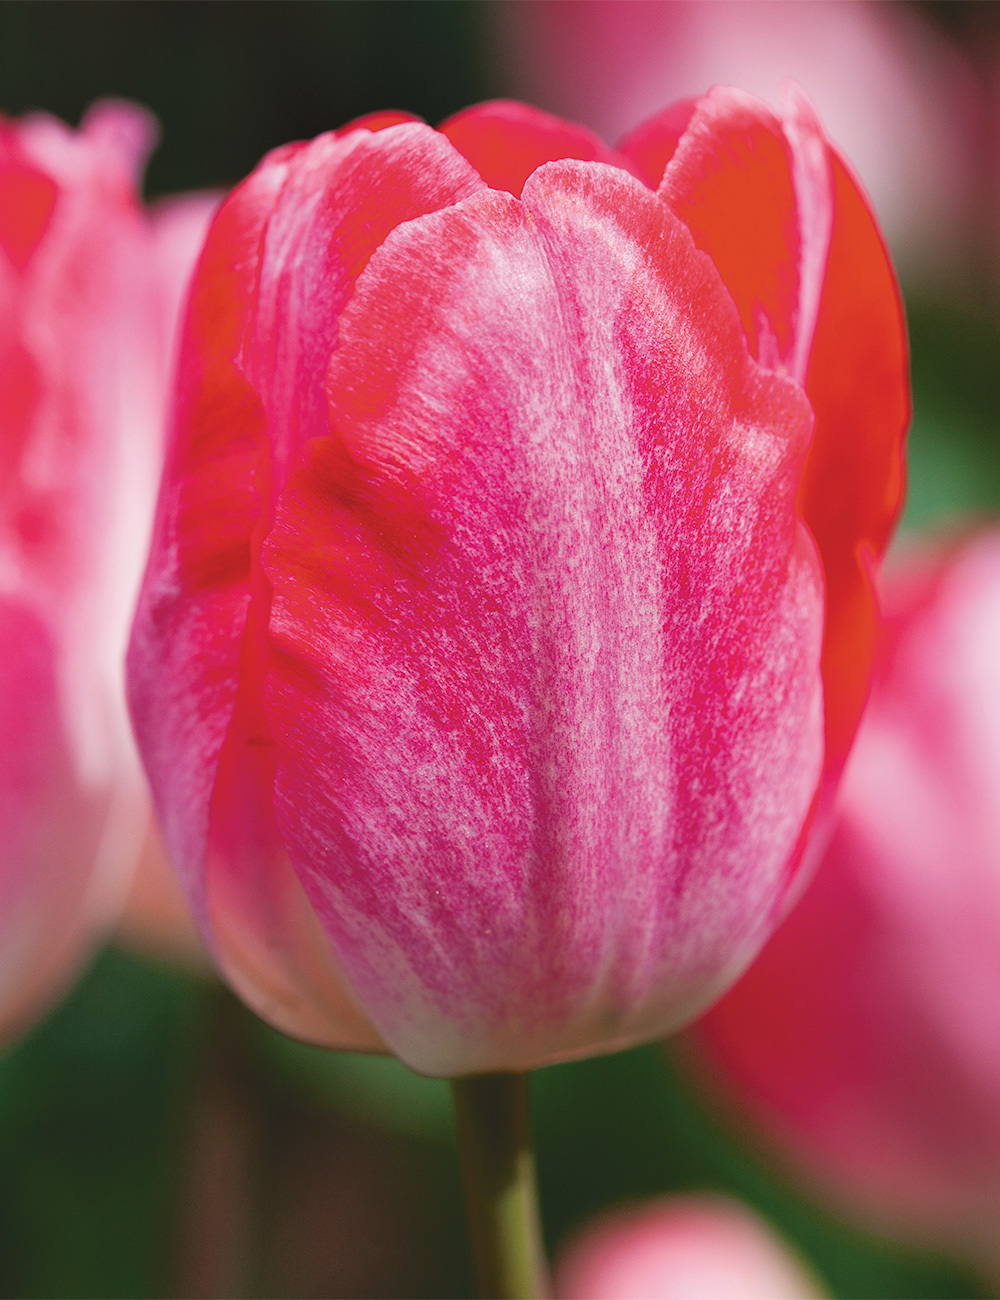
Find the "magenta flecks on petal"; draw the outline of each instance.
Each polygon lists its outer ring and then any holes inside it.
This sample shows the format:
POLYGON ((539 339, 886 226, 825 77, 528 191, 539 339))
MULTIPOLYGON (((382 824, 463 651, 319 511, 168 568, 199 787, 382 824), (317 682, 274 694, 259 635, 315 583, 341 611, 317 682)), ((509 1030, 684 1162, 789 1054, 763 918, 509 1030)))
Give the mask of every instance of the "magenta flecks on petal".
POLYGON ((324 385, 327 361, 337 342, 337 323, 357 279, 374 251, 398 224, 455 202, 485 187, 475 171, 441 135, 421 122, 409 122, 375 132, 360 128, 342 136, 324 135, 301 148, 292 159, 263 240, 258 294, 242 357, 243 367, 266 409, 276 492, 283 485, 289 465, 306 438, 327 433, 328 416, 324 385))
POLYGON ((279 825, 297 871, 367 1010, 392 1048, 420 1071, 445 1074, 521 1066, 618 1045, 673 1028, 719 990, 759 945, 815 789, 823 748, 818 664, 823 602, 817 559, 793 507, 812 416, 798 387, 755 366, 716 270, 658 198, 625 173, 595 163, 547 164, 527 183, 523 203, 491 191, 396 230, 370 262, 343 317, 328 380, 333 436, 315 441, 290 479, 263 555, 274 593, 266 710, 277 752, 275 798, 279 825))
POLYGON ((483 189, 483 182, 447 141, 422 124, 408 123, 373 133, 360 128, 338 139, 331 135, 272 155, 219 213, 203 259, 181 364, 181 445, 176 447, 136 638, 132 673, 137 727, 158 744, 147 743, 147 757, 173 853, 229 978, 263 1015, 289 1032, 339 1046, 378 1046, 368 1022, 345 1004, 342 981, 330 973, 330 947, 305 903, 273 821, 270 790, 273 768, 268 728, 260 708, 260 686, 267 660, 266 628, 271 591, 259 568, 259 542, 270 523, 274 500, 303 441, 328 429, 323 379, 343 306, 370 255, 394 225, 483 189), (174 655, 168 676, 179 697, 171 704, 142 668, 174 655), (145 717, 150 704, 158 708, 172 731, 145 717), (171 546, 173 528, 186 551, 171 546))

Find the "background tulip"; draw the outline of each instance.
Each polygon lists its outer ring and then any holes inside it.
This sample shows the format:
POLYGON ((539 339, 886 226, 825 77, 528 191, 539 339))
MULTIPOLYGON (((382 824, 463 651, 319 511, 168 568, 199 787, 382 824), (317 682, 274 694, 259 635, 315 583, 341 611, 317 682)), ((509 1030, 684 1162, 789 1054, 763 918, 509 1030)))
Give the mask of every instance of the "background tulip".
POLYGON ((0 695, 0 1035, 9 1036, 51 998, 114 918, 148 826, 148 802, 124 707, 122 671, 125 640, 148 537, 161 453, 168 356, 181 287, 193 261, 191 212, 184 216, 189 235, 162 249, 137 199, 137 178, 156 131, 150 116, 136 107, 108 102, 94 107, 77 133, 41 114, 0 125, 0 645, 4 674, 0 695))
POLYGON ((673 97, 698 94, 710 84, 734 84, 775 103, 790 77, 800 84, 817 110, 831 139, 843 150, 865 186, 896 260, 922 277, 956 271, 976 217, 978 152, 985 143, 986 100, 970 62, 917 15, 915 7, 853 0, 712 0, 524 0, 495 7, 491 17, 516 92, 550 111, 574 117, 611 139, 673 97))
POLYGON ((992 530, 943 555, 912 557, 889 587, 890 628, 881 680, 845 776, 836 833, 816 879, 746 977, 699 1025, 695 1043, 746 1108, 818 1189, 835 1193, 841 1205, 908 1234, 963 1250, 999 1269, 995 1227, 1000 1205, 1000 1058, 996 1029, 1000 1005, 1000 679, 996 670, 1000 627, 1000 534, 992 530))
POLYGON ((901 440, 908 414, 904 337, 892 272, 864 200, 802 99, 792 96, 782 116, 736 91, 718 91, 652 119, 613 152, 587 131, 514 103, 483 104, 432 129, 393 113, 272 153, 219 210, 196 274, 180 364, 176 419, 130 656, 131 708, 171 854, 222 969, 247 1002, 278 1027, 321 1044, 391 1049, 420 1071, 445 1075, 514 1068, 625 1045, 676 1028, 722 991, 767 936, 793 879, 811 806, 829 799, 865 697, 873 616, 870 576, 899 506, 901 440))
POLYGON ((707 1300, 724 1296, 742 1300, 817 1300, 822 1293, 801 1263, 759 1217, 740 1204, 722 1197, 693 1196, 664 1199, 644 1206, 612 1211, 580 1231, 564 1253, 556 1276, 555 1293, 564 1300, 707 1300))

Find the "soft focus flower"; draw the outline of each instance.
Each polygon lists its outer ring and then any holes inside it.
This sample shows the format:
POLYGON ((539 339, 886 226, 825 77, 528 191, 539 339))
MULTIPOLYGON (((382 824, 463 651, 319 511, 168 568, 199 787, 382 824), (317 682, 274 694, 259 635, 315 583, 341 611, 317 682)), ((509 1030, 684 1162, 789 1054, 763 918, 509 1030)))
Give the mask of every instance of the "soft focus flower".
POLYGON ((568 114, 611 139, 669 99, 699 94, 707 84, 734 84, 775 103, 789 77, 801 85, 820 115, 830 138, 843 150, 865 186, 894 255, 916 273, 953 269, 957 252, 974 232, 980 143, 987 119, 986 106, 972 67, 916 13, 903 5, 853 0, 613 0, 525 0, 493 9, 498 47, 513 91, 556 113, 568 114))
POLYGON ((137 177, 155 132, 151 118, 135 107, 109 103, 94 107, 77 133, 45 115, 0 123, 0 660, 4 667, 0 706, 0 1038, 14 1032, 54 994, 113 918, 146 830, 149 802, 124 709, 123 652, 151 523, 161 456, 167 356, 175 310, 172 267, 161 261, 152 230, 137 201, 137 177))
POLYGON ((823 1293, 800 1261, 760 1218, 740 1203, 715 1195, 665 1198, 640 1208, 613 1211, 585 1227, 562 1257, 556 1277, 555 1291, 560 1300, 722 1300, 816 1300, 823 1293))
POLYGON ((836 836, 813 883, 745 978, 698 1026, 696 1042, 738 1099, 817 1185, 836 1192, 842 1205, 927 1241, 968 1248, 1000 1269, 996 1224, 1000 1209, 1000 660, 1000 532, 979 535, 945 558, 912 560, 886 594, 892 617, 883 676, 844 777, 836 836))
POLYGON ((902 316, 891 270, 864 200, 802 98, 792 94, 782 117, 738 91, 719 90, 646 123, 614 152, 586 130, 515 103, 483 104, 434 129, 392 113, 272 153, 220 208, 196 272, 179 371, 177 414, 130 655, 131 708, 170 852, 223 972, 251 1005, 280 1029, 328 1045, 390 1049, 426 1074, 515 1069, 655 1037, 691 1018, 736 977, 772 928, 794 877, 813 800, 828 801, 865 698, 874 615, 870 576, 898 510, 908 398, 902 316))

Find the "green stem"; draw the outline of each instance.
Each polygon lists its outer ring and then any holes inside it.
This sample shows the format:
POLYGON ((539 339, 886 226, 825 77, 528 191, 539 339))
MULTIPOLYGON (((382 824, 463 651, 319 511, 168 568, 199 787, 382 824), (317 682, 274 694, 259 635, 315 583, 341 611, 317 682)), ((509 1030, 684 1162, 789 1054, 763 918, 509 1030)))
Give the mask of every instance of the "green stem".
POLYGON ((482 1300, 538 1300, 544 1294, 544 1269, 533 1153, 528 1118, 528 1076, 510 1073, 455 1078, 452 1082, 468 1214, 482 1300))

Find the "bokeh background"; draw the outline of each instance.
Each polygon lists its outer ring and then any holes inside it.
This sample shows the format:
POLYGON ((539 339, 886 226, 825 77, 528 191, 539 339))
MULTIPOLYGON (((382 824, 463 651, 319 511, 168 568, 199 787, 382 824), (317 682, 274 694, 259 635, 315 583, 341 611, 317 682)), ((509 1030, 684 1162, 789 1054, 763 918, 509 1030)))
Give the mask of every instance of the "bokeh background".
MULTIPOLYGON (((900 264, 911 334, 915 411, 906 530, 947 529, 1000 508, 1000 9, 993 4, 713 3, 466 3, 461 1, 224 3, 9 0, 0 7, 0 111, 13 115, 41 107, 75 124, 95 97, 124 95, 151 106, 163 131, 148 172, 147 196, 230 186, 269 149, 383 107, 407 108, 433 123, 477 99, 513 94, 586 122, 610 138, 675 97, 727 80, 774 99, 785 74, 799 79, 870 189, 900 264)), ((281 1039, 258 1023, 205 973, 149 952, 134 934, 98 955, 74 990, 29 1035, 0 1055, 0 1294, 12 1296, 458 1296, 472 1293, 447 1086, 413 1076, 395 1062, 315 1051, 281 1039)), ((603 1205, 677 1189, 721 1188, 752 1203, 795 1245, 834 1296, 977 1296, 987 1287, 957 1261, 900 1248, 835 1218, 789 1186, 748 1134, 703 1092, 677 1043, 538 1072, 533 1088, 540 1182, 550 1247, 603 1205)))

